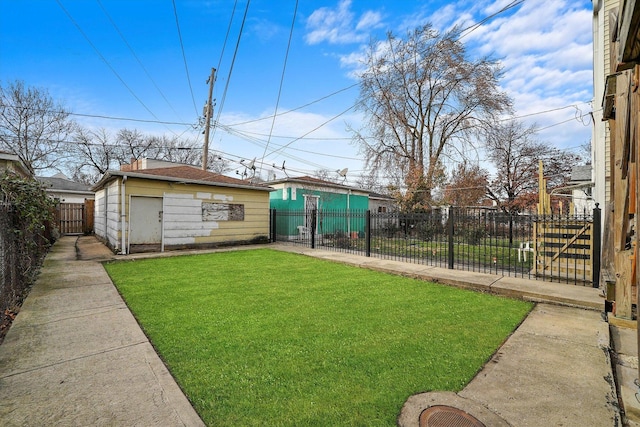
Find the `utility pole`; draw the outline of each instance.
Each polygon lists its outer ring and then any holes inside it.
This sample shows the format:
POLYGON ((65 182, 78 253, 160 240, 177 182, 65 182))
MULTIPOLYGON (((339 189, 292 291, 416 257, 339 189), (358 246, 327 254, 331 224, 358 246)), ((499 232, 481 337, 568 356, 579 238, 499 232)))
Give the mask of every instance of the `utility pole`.
POLYGON ((208 101, 205 107, 205 120, 204 141, 203 154, 202 165, 202 169, 206 171, 207 169, 208 155, 209 137, 210 127, 213 109, 212 104, 212 96, 213 88, 215 77, 215 68, 211 68, 211 74, 207 81, 209 85, 208 101))

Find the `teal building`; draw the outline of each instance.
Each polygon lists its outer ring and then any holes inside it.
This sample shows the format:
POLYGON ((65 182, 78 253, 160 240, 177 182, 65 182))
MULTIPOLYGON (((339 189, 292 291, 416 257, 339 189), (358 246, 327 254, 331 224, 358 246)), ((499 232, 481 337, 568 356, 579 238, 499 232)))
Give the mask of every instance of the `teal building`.
POLYGON ((303 237, 313 229, 316 235, 321 236, 329 234, 344 233, 351 237, 357 237, 363 235, 365 228, 365 213, 369 207, 369 192, 352 187, 307 176, 292 178, 286 178, 265 183, 275 190, 270 193, 270 208, 276 210, 276 227, 280 236, 284 235, 290 238, 303 237), (314 224, 313 220, 313 211, 316 211, 314 224))

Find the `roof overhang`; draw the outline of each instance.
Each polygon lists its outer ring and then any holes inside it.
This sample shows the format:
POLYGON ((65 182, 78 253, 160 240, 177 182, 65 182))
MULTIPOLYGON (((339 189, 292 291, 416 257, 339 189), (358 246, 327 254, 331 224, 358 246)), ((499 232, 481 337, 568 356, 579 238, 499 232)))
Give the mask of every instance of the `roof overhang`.
POLYGON ((324 187, 327 188, 339 189, 347 191, 358 192, 364 194, 369 194, 369 192, 364 190, 340 184, 336 183, 328 182, 319 182, 302 179, 294 178, 285 178, 282 179, 265 182, 265 185, 276 185, 297 184, 306 186, 310 188, 319 189, 324 187))
POLYGON ((171 177, 134 172, 112 171, 107 171, 104 175, 91 189, 93 192, 100 190, 109 182, 115 179, 122 178, 133 178, 157 181, 169 182, 183 184, 193 184, 229 188, 233 188, 268 192, 275 191, 271 188, 267 187, 260 187, 252 185, 242 185, 229 183, 190 179, 171 177))
POLYGON ((81 195, 88 195, 93 196, 95 193, 92 191, 71 190, 57 189, 49 187, 44 190, 48 193, 72 194, 81 195))
POLYGON ((0 160, 3 160, 12 163, 13 167, 17 169, 21 174, 28 177, 32 177, 33 175, 31 172, 20 158, 20 157, 14 154, 9 153, 5 152, 0 152, 0 160))

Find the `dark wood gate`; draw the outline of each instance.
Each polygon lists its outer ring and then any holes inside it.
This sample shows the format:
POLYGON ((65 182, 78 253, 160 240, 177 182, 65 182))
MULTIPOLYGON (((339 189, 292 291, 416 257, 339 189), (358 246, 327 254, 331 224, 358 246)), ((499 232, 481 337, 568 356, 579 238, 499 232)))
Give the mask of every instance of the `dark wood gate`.
POLYGON ((60 203, 55 210, 56 216, 55 220, 61 234, 61 235, 80 234, 90 234, 93 230, 93 216, 94 200, 87 199, 84 203, 60 203))

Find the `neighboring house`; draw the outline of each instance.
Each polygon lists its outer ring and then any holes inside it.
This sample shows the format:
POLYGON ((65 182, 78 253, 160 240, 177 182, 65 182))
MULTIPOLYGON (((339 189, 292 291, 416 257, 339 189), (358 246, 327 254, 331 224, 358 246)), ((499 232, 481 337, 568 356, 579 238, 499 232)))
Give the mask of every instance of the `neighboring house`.
POLYGON ((8 171, 17 175, 23 178, 31 178, 34 176, 32 174, 22 161, 20 160, 19 156, 9 153, 0 151, 0 172, 8 171))
POLYGON ((560 196, 565 197, 561 200, 564 206, 565 201, 570 203, 570 215, 591 215, 595 206, 593 195, 592 169, 591 165, 583 165, 572 168, 570 181, 565 186, 556 188, 551 191, 550 195, 560 196))
POLYGON ((373 192, 370 192, 368 197, 369 197, 368 209, 373 213, 389 213, 396 212, 398 209, 397 201, 393 197, 386 195, 373 192))
POLYGON ((190 166, 177 166, 129 171, 108 171, 92 189, 96 192, 94 233, 116 252, 124 254, 143 251, 159 251, 188 248, 201 248, 237 244, 267 242, 269 233, 269 198, 270 188, 251 184, 241 180, 209 172, 190 166))
POLYGON ((604 217, 602 256, 603 287, 607 290, 607 299, 616 303, 612 304, 614 317, 635 320, 638 306, 638 270, 640 266, 640 257, 637 253, 638 243, 637 216, 640 211, 639 182, 640 171, 638 165, 640 161, 639 141, 640 131, 640 95, 638 79, 640 72, 640 4, 634 0, 604 0, 594 2, 594 93, 596 107, 602 104, 602 112, 594 106, 594 135, 595 201, 604 204, 600 206, 603 210, 604 217), (601 124, 600 117, 607 122, 601 124), (605 188, 600 188, 604 180, 605 188))
POLYGON ((593 190, 594 184, 592 180, 592 169, 591 165, 575 166, 571 173, 571 179, 568 183, 568 185, 571 190, 571 197, 574 207, 575 214, 581 215, 583 214, 590 215, 595 207, 595 204, 593 196, 593 190))
POLYGON ((41 183, 48 195, 56 201, 55 218, 54 220, 59 232, 63 235, 83 234, 90 234, 93 229, 93 207, 94 192, 90 190, 90 186, 69 180, 64 174, 60 173, 50 177, 35 177, 41 183))
POLYGON ((43 186, 48 194, 54 199, 60 203, 83 204, 86 199, 93 200, 95 193, 90 188, 90 186, 69 180, 64 174, 59 173, 51 177, 35 177, 43 186))
POLYGON ((398 214, 398 206, 397 201, 393 197, 373 192, 369 192, 369 199, 368 208, 372 215, 372 219, 370 225, 372 230, 391 230, 399 227, 400 222, 398 214))
POLYGON ((593 2, 593 79, 594 99, 592 111, 593 123, 592 130, 591 153, 592 168, 593 196, 594 201, 599 204, 604 213, 611 198, 611 163, 610 159, 611 141, 609 124, 607 120, 613 106, 611 94, 605 94, 606 77, 612 74, 612 66, 611 59, 612 55, 611 46, 616 34, 616 23, 618 19, 618 7, 621 0, 599 0, 593 2))
POLYGON ((317 235, 340 233, 357 234, 364 233, 364 213, 369 207, 369 192, 352 187, 307 176, 293 178, 286 178, 272 181, 265 183, 275 190, 270 195, 270 206, 277 211, 305 211, 304 215, 299 218, 281 218, 277 224, 278 234, 293 238, 309 232, 312 227, 317 235), (353 212, 353 216, 349 217, 333 215, 339 211, 353 212), (319 212, 314 225, 312 211, 319 212))

